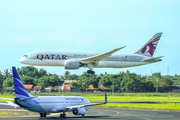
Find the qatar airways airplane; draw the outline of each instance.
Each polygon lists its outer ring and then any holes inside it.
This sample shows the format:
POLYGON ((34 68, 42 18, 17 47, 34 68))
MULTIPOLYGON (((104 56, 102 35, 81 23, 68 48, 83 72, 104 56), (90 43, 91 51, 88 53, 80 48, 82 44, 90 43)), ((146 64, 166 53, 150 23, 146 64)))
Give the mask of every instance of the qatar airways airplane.
POLYGON ((15 108, 20 107, 27 110, 34 112, 38 112, 40 115, 40 117, 46 117, 46 115, 48 115, 52 113, 58 113, 62 112, 64 114, 60 114, 60 117, 66 117, 65 111, 66 112, 70 112, 71 110, 73 114, 76 115, 80 115, 84 116, 86 112, 90 109, 90 107, 95 105, 106 104, 107 102, 107 97, 105 92, 105 102, 103 103, 97 103, 91 104, 89 100, 83 97, 71 96, 48 96, 40 97, 34 96, 28 93, 25 89, 23 84, 15 67, 12 67, 13 77, 14 81, 15 91, 16 98, 13 99, 1 98, 0 99, 14 100, 14 103, 10 101, 9 101, 6 103, 1 103, 0 105, 9 105, 15 107, 15 108))
POLYGON ((122 68, 138 66, 149 64, 161 61, 163 60, 159 58, 161 58, 165 56, 153 57, 154 53, 159 41, 162 34, 163 33, 157 33, 151 37, 140 49, 133 53, 129 54, 112 54, 123 48, 126 46, 118 48, 105 53, 99 54, 75 53, 55 52, 32 52, 28 53, 22 57, 19 61, 21 63, 34 66, 64 66, 65 69, 78 69, 81 67, 86 67, 90 69, 90 70, 86 71, 89 73, 94 74, 93 68, 122 68))

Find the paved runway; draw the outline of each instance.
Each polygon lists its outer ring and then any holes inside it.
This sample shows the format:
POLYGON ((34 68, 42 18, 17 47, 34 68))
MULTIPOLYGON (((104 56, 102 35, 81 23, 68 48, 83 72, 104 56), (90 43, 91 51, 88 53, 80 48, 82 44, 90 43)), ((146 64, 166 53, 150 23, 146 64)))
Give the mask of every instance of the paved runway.
POLYGON ((88 111, 84 117, 80 116, 76 115, 78 116, 73 115, 71 112, 67 114, 67 118, 61 118, 60 119, 59 114, 55 114, 47 115, 47 117, 45 118, 41 118, 40 119, 39 114, 26 114, 30 112, 22 110, 23 109, 15 109, 9 108, 6 106, 1 105, 0 107, 1 111, 0 112, 8 110, 11 111, 16 111, 20 110, 25 112, 24 113, 21 117, 16 117, 0 118, 0 120, 39 120, 57 120, 61 119, 61 120, 65 119, 72 120, 80 120, 78 119, 87 120, 101 120, 99 119, 114 120, 179 120, 180 118, 180 111, 164 110, 156 110, 142 109, 138 109, 120 108, 92 108, 88 111), (2 110, 3 109, 5 110, 2 110))

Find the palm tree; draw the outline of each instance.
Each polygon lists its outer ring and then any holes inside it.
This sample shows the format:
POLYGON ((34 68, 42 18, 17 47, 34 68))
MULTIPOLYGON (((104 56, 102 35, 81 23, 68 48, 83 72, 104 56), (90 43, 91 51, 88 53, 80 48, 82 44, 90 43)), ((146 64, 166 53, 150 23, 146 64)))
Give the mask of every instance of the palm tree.
POLYGON ((5 78, 5 79, 10 75, 10 71, 7 69, 5 69, 3 73, 5 78))
POLYGON ((4 77, 1 71, 0 72, 0 93, 2 91, 3 85, 4 77))

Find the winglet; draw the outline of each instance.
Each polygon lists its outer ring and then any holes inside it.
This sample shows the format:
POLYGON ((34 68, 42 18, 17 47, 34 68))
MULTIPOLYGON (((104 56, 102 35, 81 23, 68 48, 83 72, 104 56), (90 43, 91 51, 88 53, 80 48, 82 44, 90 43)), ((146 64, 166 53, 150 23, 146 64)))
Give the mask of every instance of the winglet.
POLYGON ((107 96, 105 91, 105 103, 104 101, 105 105, 108 101, 107 100, 107 96))

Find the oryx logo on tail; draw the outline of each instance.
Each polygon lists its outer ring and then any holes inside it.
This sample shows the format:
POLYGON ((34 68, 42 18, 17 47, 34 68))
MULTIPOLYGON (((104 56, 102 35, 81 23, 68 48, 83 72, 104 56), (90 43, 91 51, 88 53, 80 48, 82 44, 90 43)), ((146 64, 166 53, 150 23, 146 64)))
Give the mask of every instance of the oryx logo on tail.
POLYGON ((138 54, 142 54, 148 56, 153 57, 153 55, 157 46, 158 43, 162 34, 163 33, 159 33, 155 34, 149 41, 148 39, 148 43, 147 41, 137 52, 134 53, 138 54))
POLYGON ((154 52, 159 41, 161 36, 160 36, 156 38, 147 44, 141 51, 143 53, 149 52, 150 55, 153 56, 154 52))

